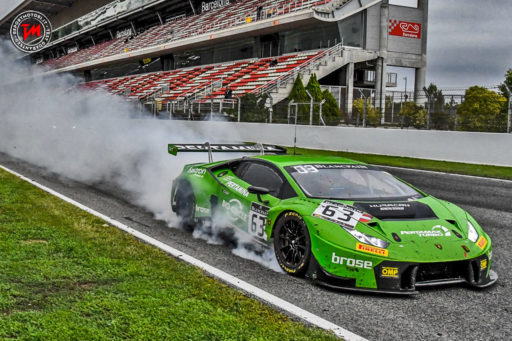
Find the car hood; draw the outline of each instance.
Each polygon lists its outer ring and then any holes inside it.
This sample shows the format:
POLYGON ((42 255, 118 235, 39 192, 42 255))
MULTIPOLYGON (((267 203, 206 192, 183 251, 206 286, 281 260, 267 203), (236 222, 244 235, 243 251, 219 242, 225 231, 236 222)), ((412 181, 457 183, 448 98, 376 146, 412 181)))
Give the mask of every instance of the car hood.
POLYGON ((442 202, 432 197, 428 197, 420 200, 412 201, 390 202, 354 202, 353 206, 365 212, 373 217, 372 221, 365 225, 383 234, 389 239, 397 242, 406 243, 421 243, 425 242, 430 243, 435 240, 441 242, 459 241, 467 236, 467 219, 464 211, 447 208, 442 202))

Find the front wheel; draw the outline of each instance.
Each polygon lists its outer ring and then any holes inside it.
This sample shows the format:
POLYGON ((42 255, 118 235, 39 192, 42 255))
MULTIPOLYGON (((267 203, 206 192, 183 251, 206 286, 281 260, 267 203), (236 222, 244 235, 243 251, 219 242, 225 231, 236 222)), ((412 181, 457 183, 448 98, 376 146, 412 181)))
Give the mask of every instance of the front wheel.
POLYGON ((298 276, 302 275, 306 272, 311 256, 311 243, 308 229, 304 220, 297 212, 286 212, 279 220, 276 224, 274 232, 274 249, 277 261, 284 271, 292 275, 298 276))

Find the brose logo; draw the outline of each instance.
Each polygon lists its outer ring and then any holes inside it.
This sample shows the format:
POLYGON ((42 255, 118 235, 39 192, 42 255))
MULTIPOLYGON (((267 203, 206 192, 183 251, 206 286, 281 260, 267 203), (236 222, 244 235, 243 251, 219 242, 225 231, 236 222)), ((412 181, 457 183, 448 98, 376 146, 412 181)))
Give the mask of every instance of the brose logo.
POLYGON ((27 11, 18 15, 11 24, 10 33, 11 40, 15 47, 23 52, 30 53, 40 51, 50 42, 52 31, 51 23, 45 15, 39 12, 33 11, 27 11))
POLYGON ((399 269, 394 267, 383 267, 381 273, 381 277, 390 278, 399 278, 399 269))
POLYGON ((349 267, 352 267, 366 269, 372 269, 373 265, 372 261, 367 261, 357 260, 349 258, 337 256, 333 251, 332 258, 332 263, 334 264, 345 265, 349 267))

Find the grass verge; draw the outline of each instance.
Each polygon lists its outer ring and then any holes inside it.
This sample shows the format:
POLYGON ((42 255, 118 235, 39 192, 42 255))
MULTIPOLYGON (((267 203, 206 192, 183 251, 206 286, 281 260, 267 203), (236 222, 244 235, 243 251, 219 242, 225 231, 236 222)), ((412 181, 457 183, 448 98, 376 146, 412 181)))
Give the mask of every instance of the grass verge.
POLYGON ((68 339, 94 340, 103 339, 233 340, 266 339, 286 340, 295 339, 334 339, 333 333, 311 328, 294 321, 253 299, 204 275, 200 270, 177 260, 92 216, 52 196, 5 172, 0 169, 0 339, 16 338, 57 340, 68 339))
MULTIPOLYGON (((308 155, 319 155, 345 157, 367 163, 379 165, 391 166, 426 170, 476 176, 512 180, 512 167, 507 167, 484 165, 479 165, 453 162, 422 159, 381 155, 354 153, 350 152, 318 150, 312 149, 297 148, 297 154, 308 155)), ((289 154, 293 153, 292 147, 287 149, 289 154)))

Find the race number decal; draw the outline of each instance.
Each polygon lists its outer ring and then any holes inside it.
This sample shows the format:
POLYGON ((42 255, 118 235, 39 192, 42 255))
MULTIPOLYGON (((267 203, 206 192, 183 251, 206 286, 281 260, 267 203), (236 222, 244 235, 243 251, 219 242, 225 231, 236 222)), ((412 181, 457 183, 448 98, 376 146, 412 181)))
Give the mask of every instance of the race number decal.
POLYGON ((329 201, 325 200, 327 201, 323 201, 313 213, 313 216, 341 225, 343 227, 352 229, 356 226, 358 222, 362 222, 366 223, 371 221, 372 218, 373 217, 355 208, 355 207, 329 201))
POLYGON ((267 240, 267 236, 265 232, 266 223, 269 207, 264 206, 258 203, 252 202, 251 209, 249 213, 248 230, 249 234, 259 239, 267 240))

